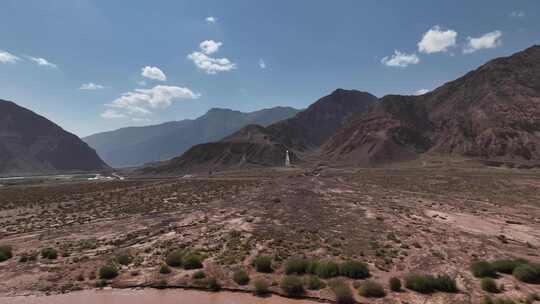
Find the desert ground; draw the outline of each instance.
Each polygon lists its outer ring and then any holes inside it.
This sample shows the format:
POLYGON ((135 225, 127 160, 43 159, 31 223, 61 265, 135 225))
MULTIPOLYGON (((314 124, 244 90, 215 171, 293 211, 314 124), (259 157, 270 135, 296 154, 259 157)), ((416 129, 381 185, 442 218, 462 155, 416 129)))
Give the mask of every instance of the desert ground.
MULTIPOLYGON (((420 160, 386 168, 335 169, 321 164, 313 166, 236 171, 186 177, 142 178, 108 181, 66 181, 47 183, 0 186, 0 245, 12 247, 12 257, 0 263, 0 297, 58 294, 100 288, 177 288, 222 290, 228 292, 253 292, 255 282, 265 282, 273 294, 326 302, 335 302, 335 280, 350 287, 356 301, 362 303, 482 303, 486 297, 516 301, 534 301, 530 295, 540 292, 540 285, 525 283, 508 274, 496 274, 497 293, 490 294, 481 288, 481 279, 473 275, 470 270, 472 261, 521 258, 533 263, 540 262, 540 171, 535 169, 523 170, 504 167, 488 167, 473 161, 424 158, 420 160), (367 263, 370 278, 353 278, 341 275, 320 278, 324 285, 292 294, 283 289, 281 282, 288 271, 285 265, 293 258, 341 263, 352 260, 367 263), (405 287, 405 279, 412 274, 447 275, 456 281, 458 291, 421 293, 405 287), (168 258, 176 249, 197 256, 202 262, 202 267, 174 267, 168 258), (365 281, 379 283, 384 289, 384 297, 367 297, 359 292, 365 281), (260 271, 255 260, 262 255, 271 258, 271 271, 260 271), (388 282, 393 276, 404 283, 400 291, 391 291, 388 282), (104 276, 99 269, 108 264, 117 269, 117 275, 104 276), (250 282, 240 284, 234 277, 240 269, 247 273, 250 282)), ((300 273, 298 277, 305 281, 311 275, 300 273)))

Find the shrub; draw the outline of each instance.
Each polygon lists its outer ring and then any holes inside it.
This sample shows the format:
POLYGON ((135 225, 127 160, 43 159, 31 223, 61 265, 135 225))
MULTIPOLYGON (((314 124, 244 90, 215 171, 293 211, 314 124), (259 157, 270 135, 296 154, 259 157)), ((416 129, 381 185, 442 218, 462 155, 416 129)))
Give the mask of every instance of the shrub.
POLYGON ((107 286, 107 281, 104 279, 103 279, 96 281, 96 284, 95 284, 97 288, 102 288, 107 286))
POLYGON ((323 261, 325 262, 320 262, 317 268, 317 275, 322 278, 326 278, 324 279, 336 277, 339 275, 339 267, 337 263, 330 261, 323 261))
POLYGON ((528 264, 528 261, 524 259, 500 259, 492 262, 491 263, 493 269, 497 272, 508 274, 512 274, 515 268, 524 264, 528 264))
POLYGON ((193 253, 189 253, 182 258, 182 264, 184 268, 185 269, 189 270, 190 269, 196 269, 203 268, 203 263, 202 265, 203 257, 198 254, 193 253))
POLYGON ((159 273, 163 274, 167 274, 171 273, 171 271, 170 267, 166 264, 165 263, 160 266, 159 273))
POLYGON ((396 292, 400 292, 402 287, 402 285, 400 279, 396 277, 391 277, 389 281, 389 286, 392 291, 396 292))
POLYGON ((372 281, 368 280, 368 281, 363 282, 360 284, 359 291, 360 295, 370 298, 381 298, 386 296, 386 292, 385 292, 383 287, 379 283, 372 281))
POLYGON ((282 280, 280 286, 283 291, 289 296, 293 297, 302 295, 304 293, 304 289, 302 281, 298 276, 292 275, 286 275, 282 280))
POLYGON ((181 250, 174 250, 167 255, 165 260, 166 264, 172 267, 181 267, 182 265, 182 261, 184 254, 185 253, 181 250))
POLYGON ((499 292, 499 288, 497 286, 496 281, 491 278, 483 278, 481 281, 481 286, 482 290, 483 290, 490 293, 497 293, 499 292))
POLYGON ((308 260, 308 265, 306 271, 307 273, 315 275, 317 274, 318 268, 320 264, 321 263, 317 260, 315 259, 312 259, 308 260))
POLYGON ((214 278, 209 278, 207 282, 207 286, 208 290, 213 291, 219 291, 221 288, 221 286, 219 282, 214 278))
POLYGON ((259 279, 254 282, 254 286, 255 288, 254 293, 259 296, 261 296, 265 295, 269 293, 269 286, 267 282, 259 279))
POLYGON ((336 303, 339 304, 351 304, 356 303, 352 292, 350 288, 347 284, 342 281, 337 281, 332 284, 332 289, 335 295, 336 303))
POLYGON ((446 275, 440 275, 436 277, 431 275, 425 275, 411 274, 406 279, 406 284, 405 284, 407 288, 421 293, 427 294, 435 292, 435 291, 448 292, 452 293, 457 292, 457 288, 455 280, 446 275))
POLYGON ((292 258, 287 261, 285 265, 285 273, 289 275, 291 274, 295 274, 302 275, 306 273, 308 269, 309 263, 310 262, 306 259, 302 258, 292 258))
POLYGON ((49 247, 50 248, 46 248, 42 249, 41 254, 42 258, 51 259, 56 259, 58 255, 57 250, 49 247))
POLYGON ((103 265, 99 270, 99 277, 102 279, 112 279, 118 276, 118 271, 116 267, 112 265, 103 265))
POLYGON ((194 273, 193 278, 197 280, 204 279, 206 277, 206 273, 205 275, 204 271, 198 271, 194 273))
POLYGON ((246 272, 242 270, 237 270, 233 275, 233 280, 239 285, 246 285, 249 283, 250 279, 249 275, 246 272))
POLYGON ((117 262, 121 265, 125 265, 125 266, 129 265, 132 261, 132 257, 130 255, 126 254, 121 254, 116 257, 117 262))
POLYGON ((471 267, 471 271, 474 276, 479 278, 490 277, 496 277, 496 272, 493 267, 489 262, 482 260, 477 260, 472 262, 471 267))
POLYGON ((306 278, 306 285, 308 290, 319 290, 326 287, 326 284, 316 276, 315 275, 311 275, 306 278))
POLYGON ((524 264, 515 268, 513 272, 514 277, 523 282, 527 283, 536 284, 540 283, 540 264, 524 264))
POLYGON ((273 271, 272 268, 272 258, 268 256, 258 256, 254 261, 253 263, 255 267, 258 272, 266 273, 270 273, 273 271))
POLYGON ((3 245, 1 246, 0 247, 0 262, 2 262, 12 258, 13 254, 12 253, 12 247, 7 245, 3 245))
POLYGON ((365 263, 357 261, 346 261, 340 265, 340 274, 343 276, 354 279, 361 279, 368 278, 370 275, 368 267, 365 263))

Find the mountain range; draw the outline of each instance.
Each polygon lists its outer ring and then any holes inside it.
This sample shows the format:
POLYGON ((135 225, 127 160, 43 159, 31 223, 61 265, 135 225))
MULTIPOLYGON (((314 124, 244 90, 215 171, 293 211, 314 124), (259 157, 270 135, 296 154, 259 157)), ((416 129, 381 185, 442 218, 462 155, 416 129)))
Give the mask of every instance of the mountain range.
POLYGON ((290 107, 274 107, 253 112, 245 113, 228 109, 215 108, 211 109, 204 115, 196 119, 190 119, 149 126, 124 128, 108 132, 100 133, 83 138, 83 140, 96 150, 101 157, 109 164, 114 167, 124 167, 141 165, 145 163, 169 159, 182 154, 192 146, 198 144, 218 140, 249 124, 257 124, 265 126, 293 116, 300 111, 290 107))
POLYGON ((47 119, 10 101, 0 100, 0 175, 7 175, 84 171, 99 171, 111 169, 99 157, 94 150, 76 136, 64 130, 60 127, 47 119))

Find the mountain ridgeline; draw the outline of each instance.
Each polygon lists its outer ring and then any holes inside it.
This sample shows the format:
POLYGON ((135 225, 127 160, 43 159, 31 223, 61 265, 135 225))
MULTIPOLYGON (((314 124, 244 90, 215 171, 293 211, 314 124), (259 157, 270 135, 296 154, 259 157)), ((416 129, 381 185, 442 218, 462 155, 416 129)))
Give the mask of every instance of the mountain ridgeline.
POLYGON ((140 165, 145 163, 169 159, 181 154, 194 145, 206 142, 216 141, 249 124, 259 124, 265 126, 293 116, 300 111, 290 107, 276 107, 247 113, 225 109, 215 108, 208 111, 205 115, 193 120, 185 120, 165 123, 158 125, 139 127, 130 127, 108 132, 100 133, 83 138, 83 140, 93 147, 104 160, 114 167, 123 167, 140 165))
POLYGON ((94 150, 76 136, 66 131, 47 119, 10 101, 0 100, 0 175, 9 175, 43 174, 63 172, 111 170, 106 163, 101 160, 94 150))

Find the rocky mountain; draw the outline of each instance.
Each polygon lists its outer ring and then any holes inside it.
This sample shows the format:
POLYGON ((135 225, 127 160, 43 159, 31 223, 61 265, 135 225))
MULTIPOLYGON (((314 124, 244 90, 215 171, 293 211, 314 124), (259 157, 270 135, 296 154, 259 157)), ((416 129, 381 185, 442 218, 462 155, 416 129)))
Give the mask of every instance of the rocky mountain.
POLYGON ((213 108, 197 119, 171 122, 151 126, 122 128, 114 131, 100 133, 83 138, 84 141, 97 150, 99 155, 112 166, 117 167, 135 166, 145 163, 169 159, 181 154, 194 145, 205 142, 216 141, 229 134, 249 124, 259 124, 265 126, 293 116, 300 111, 290 107, 276 107, 248 113, 225 109, 213 108))
POLYGON ((97 171, 110 169, 99 157, 94 150, 76 136, 66 131, 47 119, 10 101, 0 100, 0 174, 4 175, 23 174, 50 173, 74 171, 97 171))
POLYGON ((378 105, 369 111, 352 119, 352 123, 339 131, 324 144, 323 151, 330 159, 353 165, 372 165, 416 158, 423 153, 464 156, 493 161, 521 163, 540 163, 540 46, 535 46, 508 57, 495 59, 477 69, 454 81, 450 82, 431 92, 420 96, 385 96, 378 105))
POLYGON ((306 109, 293 117, 273 124, 267 127, 256 125, 247 126, 217 142, 201 144, 193 147, 184 154, 171 160, 143 168, 139 171, 145 174, 179 174, 183 173, 211 171, 258 166, 283 166, 285 162, 285 154, 288 149, 292 163, 298 163, 300 160, 297 153, 306 153, 317 148, 329 137, 345 124, 354 113, 367 111, 369 107, 378 102, 376 97, 368 93, 352 90, 338 89, 329 95, 320 99, 306 109))

